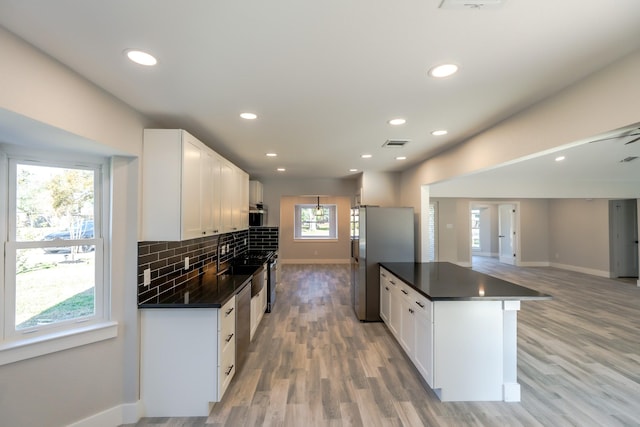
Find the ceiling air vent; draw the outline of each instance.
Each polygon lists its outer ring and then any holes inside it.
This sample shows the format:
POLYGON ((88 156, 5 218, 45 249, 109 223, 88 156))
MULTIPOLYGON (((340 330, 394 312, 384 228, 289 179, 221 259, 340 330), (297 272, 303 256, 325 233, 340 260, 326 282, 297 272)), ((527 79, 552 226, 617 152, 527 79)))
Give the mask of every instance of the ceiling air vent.
POLYGON ((637 159, 639 157, 637 156, 630 156, 625 158, 620 161, 621 163, 625 163, 633 161, 637 159))
POLYGON ((445 9, 493 9, 498 8, 502 6, 506 0, 443 0, 438 8, 445 9))
POLYGON ((410 142, 410 140, 404 139, 389 139, 381 146, 386 147, 402 147, 408 143, 410 142))

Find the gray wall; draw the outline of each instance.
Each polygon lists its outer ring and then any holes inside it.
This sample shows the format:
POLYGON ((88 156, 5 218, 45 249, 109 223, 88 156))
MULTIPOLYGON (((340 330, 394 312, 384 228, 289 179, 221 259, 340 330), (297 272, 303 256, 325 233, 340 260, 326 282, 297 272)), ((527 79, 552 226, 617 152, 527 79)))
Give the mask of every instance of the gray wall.
POLYGON ((2 75, 0 82, 0 142, 59 150, 71 149, 108 155, 126 156, 114 158, 112 172, 112 206, 111 243, 112 319, 119 323, 117 338, 0 366, 0 424, 8 426, 53 426, 66 425, 103 411, 130 403, 135 405, 138 399, 138 328, 135 292, 136 277, 139 171, 138 159, 142 145, 142 128, 153 125, 124 104, 34 48, 0 28, 0 44, 2 75), (70 137, 47 140, 47 130, 70 137), (42 131, 37 140, 23 137, 35 129, 42 131))
POLYGON ((551 200, 549 205, 550 247, 550 260, 554 265, 563 266, 577 267, 582 271, 607 276, 609 271, 609 239, 608 200, 602 199, 587 200, 581 199, 563 199, 559 200, 551 200))

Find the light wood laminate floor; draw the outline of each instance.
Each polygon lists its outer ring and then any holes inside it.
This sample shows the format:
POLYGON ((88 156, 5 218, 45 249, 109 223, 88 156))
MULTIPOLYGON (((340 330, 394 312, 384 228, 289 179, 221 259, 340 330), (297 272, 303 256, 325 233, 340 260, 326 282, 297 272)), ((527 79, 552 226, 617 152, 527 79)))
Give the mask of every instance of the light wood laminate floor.
POLYGON ((342 265, 283 265, 277 303, 273 312, 265 316, 250 347, 248 359, 208 418, 146 418, 137 423, 136 427, 203 426, 549 426, 640 426, 640 289, 633 284, 551 268, 516 268, 485 258, 474 258, 474 269, 553 295, 553 301, 522 302, 518 318, 518 379, 522 389, 521 403, 443 403, 418 380, 418 373, 404 356, 400 347, 382 323, 362 323, 356 320, 350 304, 349 267, 342 265))

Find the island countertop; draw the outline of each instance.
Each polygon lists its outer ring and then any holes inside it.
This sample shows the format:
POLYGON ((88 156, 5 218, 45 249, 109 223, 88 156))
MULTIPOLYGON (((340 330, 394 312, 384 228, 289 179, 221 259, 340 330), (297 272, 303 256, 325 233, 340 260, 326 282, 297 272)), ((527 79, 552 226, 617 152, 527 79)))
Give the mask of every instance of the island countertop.
POLYGON ((551 295, 544 294, 534 290, 463 267, 447 262, 416 263, 404 262, 381 262, 380 265, 408 285, 432 301, 479 300, 545 300, 552 299, 551 295))
POLYGON ((220 308, 233 296, 246 286, 250 286, 251 275, 245 274, 216 274, 215 269, 211 269, 186 282, 184 286, 175 291, 163 293, 158 296, 139 305, 138 308, 142 309, 165 308, 220 308))

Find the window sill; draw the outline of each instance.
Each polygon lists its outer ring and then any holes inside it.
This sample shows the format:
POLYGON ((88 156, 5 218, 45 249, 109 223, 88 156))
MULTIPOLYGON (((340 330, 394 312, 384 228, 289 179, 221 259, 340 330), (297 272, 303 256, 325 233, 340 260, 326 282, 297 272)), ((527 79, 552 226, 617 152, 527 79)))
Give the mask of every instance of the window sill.
POLYGON ((324 242, 329 243, 334 243, 339 242, 339 240, 334 238, 294 238, 294 242, 299 243, 301 242, 318 243, 324 242))
POLYGON ((117 332, 118 322, 106 321, 100 323, 89 325, 71 330, 67 330, 31 338, 7 342, 0 344, 0 366, 60 351, 117 337, 117 332))

